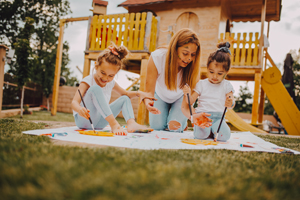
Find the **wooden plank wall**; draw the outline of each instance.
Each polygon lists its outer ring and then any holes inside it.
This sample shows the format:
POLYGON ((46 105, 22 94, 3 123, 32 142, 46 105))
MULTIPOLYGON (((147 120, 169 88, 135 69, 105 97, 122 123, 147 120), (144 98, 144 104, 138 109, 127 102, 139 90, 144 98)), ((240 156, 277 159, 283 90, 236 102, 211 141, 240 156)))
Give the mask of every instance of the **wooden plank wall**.
POLYGON ((92 20, 91 25, 91 41, 89 50, 96 51, 103 50, 109 46, 111 41, 118 45, 118 46, 122 45, 126 46, 130 50, 144 50, 144 41, 147 12, 143 12, 141 13, 128 13, 124 14, 102 15, 95 15, 92 20))
POLYGON ((235 66, 256 66, 259 64, 258 60, 259 38, 259 33, 257 32, 253 34, 252 32, 248 33, 242 33, 244 34, 239 33, 235 34, 236 33, 231 33, 231 34, 227 32, 224 38, 224 33, 221 33, 220 36, 219 42, 223 42, 228 41, 231 45, 230 50, 232 54, 232 65, 235 66), (242 39, 241 37, 242 34, 242 39))

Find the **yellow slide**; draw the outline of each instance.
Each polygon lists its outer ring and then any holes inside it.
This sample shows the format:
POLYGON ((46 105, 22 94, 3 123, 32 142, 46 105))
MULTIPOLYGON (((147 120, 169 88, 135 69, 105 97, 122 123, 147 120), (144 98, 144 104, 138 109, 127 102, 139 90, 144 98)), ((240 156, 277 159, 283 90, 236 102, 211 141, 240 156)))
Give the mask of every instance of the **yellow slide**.
POLYGON ((269 68, 263 72, 263 76, 261 81, 261 85, 271 103, 273 107, 277 113, 285 129, 289 135, 300 135, 300 113, 297 107, 289 94, 281 81, 281 74, 277 67, 275 66, 269 68))
POLYGON ((226 113, 225 118, 234 126, 239 130, 242 131, 249 131, 253 133, 266 133, 266 132, 249 124, 246 122, 237 114, 231 109, 228 109, 226 113))

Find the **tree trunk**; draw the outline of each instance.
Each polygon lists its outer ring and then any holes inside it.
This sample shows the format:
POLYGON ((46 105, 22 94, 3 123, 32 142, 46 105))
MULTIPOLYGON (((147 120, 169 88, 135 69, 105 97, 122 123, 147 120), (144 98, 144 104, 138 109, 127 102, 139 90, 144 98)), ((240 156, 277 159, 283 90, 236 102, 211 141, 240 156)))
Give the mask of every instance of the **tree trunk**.
POLYGON ((24 95, 24 85, 22 88, 21 101, 21 109, 20 118, 23 118, 23 109, 24 95))
POLYGON ((47 98, 47 108, 48 112, 50 109, 49 106, 50 108, 49 103, 49 98, 47 98))

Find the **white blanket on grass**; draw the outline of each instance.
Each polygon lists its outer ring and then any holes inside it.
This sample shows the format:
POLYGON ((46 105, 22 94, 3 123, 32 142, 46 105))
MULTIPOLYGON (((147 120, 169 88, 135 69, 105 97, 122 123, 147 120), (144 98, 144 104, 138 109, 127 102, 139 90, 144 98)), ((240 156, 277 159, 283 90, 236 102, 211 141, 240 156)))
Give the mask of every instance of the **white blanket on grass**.
MULTIPOLYGON (((206 145, 200 144, 194 145, 181 142, 181 139, 194 139, 192 131, 186 131, 182 133, 178 133, 165 131, 154 131, 150 133, 130 133, 126 136, 122 136, 106 137, 99 136, 83 135, 78 132, 78 127, 68 127, 53 129, 44 129, 25 131, 22 133, 34 135, 38 135, 50 133, 66 133, 64 134, 53 134, 53 136, 48 136, 54 139, 65 141, 104 145, 118 147, 132 148, 139 149, 151 150, 156 149, 225 149, 243 151, 257 151, 262 152, 283 153, 287 151, 291 151, 295 154, 300 154, 300 152, 292 150, 287 148, 281 147, 266 141, 254 135, 250 132, 233 132, 230 139, 226 142, 221 142, 216 145, 206 145), (249 145, 254 148, 243 147, 239 146, 242 144, 249 145)), ((109 129, 107 126, 105 129, 109 129)))

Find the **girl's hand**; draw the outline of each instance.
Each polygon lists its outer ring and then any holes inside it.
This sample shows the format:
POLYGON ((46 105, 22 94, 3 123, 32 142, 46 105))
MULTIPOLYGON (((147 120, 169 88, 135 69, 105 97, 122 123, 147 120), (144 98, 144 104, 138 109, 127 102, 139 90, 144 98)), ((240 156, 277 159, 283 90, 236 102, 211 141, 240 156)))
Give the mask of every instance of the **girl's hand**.
POLYGON ((210 127, 212 124, 211 122, 213 121, 209 118, 207 117, 211 115, 212 114, 202 113, 194 113, 193 116, 194 124, 202 128, 210 127))
POLYGON ((232 107, 233 103, 233 98, 232 100, 231 96, 227 96, 225 102, 225 107, 230 108, 232 107))
POLYGON ((158 100, 155 98, 154 97, 152 94, 140 91, 139 92, 140 102, 138 103, 141 103, 144 99, 148 99, 154 101, 158 100))
POLYGON ((185 85, 184 85, 183 89, 182 89, 185 96, 186 96, 188 92, 190 96, 191 94, 191 90, 188 84, 187 84, 185 85))
POLYGON ((81 108, 78 112, 79 115, 87 119, 88 121, 90 117, 89 111, 90 113, 90 110, 83 107, 81 107, 81 108))
POLYGON ((156 109, 158 108, 153 107, 154 103, 154 101, 149 99, 144 99, 144 103, 148 111, 152 113, 153 114, 160 114, 161 113, 160 110, 156 109))

